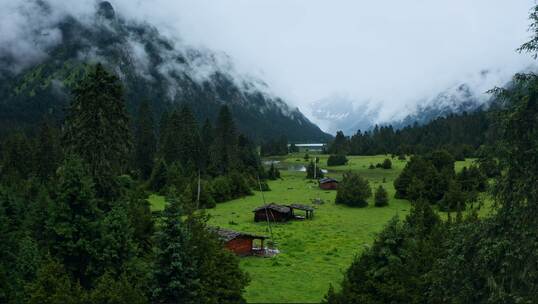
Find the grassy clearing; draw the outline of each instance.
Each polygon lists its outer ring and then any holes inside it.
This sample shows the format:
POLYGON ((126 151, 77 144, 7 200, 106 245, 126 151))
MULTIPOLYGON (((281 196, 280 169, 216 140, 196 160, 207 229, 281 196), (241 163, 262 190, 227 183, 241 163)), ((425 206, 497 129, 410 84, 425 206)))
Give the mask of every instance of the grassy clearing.
MULTIPOLYGON (((281 254, 272 258, 247 257, 241 259, 241 267, 251 275, 251 282, 246 291, 246 299, 253 303, 309 303, 318 303, 327 291, 329 284, 338 285, 355 255, 360 254, 365 247, 372 243, 376 233, 380 231, 389 219, 396 215, 402 218, 409 212, 410 205, 408 201, 394 199, 393 182, 405 165, 405 161, 393 160, 393 169, 367 169, 371 163, 375 164, 384 160, 387 156, 351 157, 348 165, 328 168, 328 176, 339 178, 343 172, 349 170, 356 171, 369 180, 373 190, 381 183, 388 192, 390 197, 389 206, 381 208, 374 207, 372 198, 367 208, 353 208, 334 205, 336 191, 321 191, 314 181, 305 180, 305 172, 281 171, 282 179, 268 182, 272 191, 263 193, 266 202, 287 203, 303 203, 310 204, 311 199, 320 198, 326 203, 315 208, 314 220, 298 221, 272 225, 273 235, 281 254), (382 183, 384 177, 386 182, 382 183)), ((254 223, 252 210, 263 203, 262 193, 256 191, 255 195, 220 204, 214 209, 207 211, 211 215, 210 224, 247 232, 269 235, 267 223, 254 223)), ((281 158, 280 166, 284 168, 290 165, 306 164, 302 154, 281 158)), ((153 210, 161 210, 164 205, 164 198, 153 195, 150 199, 153 210)), ((327 155, 321 155, 320 166, 326 168, 327 155)), ((470 161, 456 163, 458 169, 470 164, 470 161)))

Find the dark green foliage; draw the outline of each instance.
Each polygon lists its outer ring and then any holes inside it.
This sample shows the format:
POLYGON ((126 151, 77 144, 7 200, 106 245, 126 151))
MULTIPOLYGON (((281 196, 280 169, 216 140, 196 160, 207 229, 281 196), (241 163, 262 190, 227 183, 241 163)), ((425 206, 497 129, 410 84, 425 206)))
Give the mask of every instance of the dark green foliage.
POLYGON ((36 304, 51 304, 60 303, 73 304, 80 303, 84 294, 80 285, 69 276, 62 264, 52 259, 49 259, 43 263, 38 272, 36 280, 27 286, 25 292, 27 296, 27 303, 36 304))
POLYGON ((338 155, 330 155, 327 161, 327 166, 339 166, 347 164, 348 160, 345 155, 340 154, 338 155))
POLYGON ((111 304, 141 304, 148 303, 148 300, 142 290, 132 284, 132 279, 127 277, 125 274, 115 275, 106 272, 104 275, 97 279, 96 286, 89 294, 87 297, 87 302, 91 304, 98 304, 102 303, 111 304))
POLYGON ((164 159, 169 165, 175 162, 181 163, 182 167, 190 174, 196 173, 201 165, 201 142, 198 125, 194 116, 190 108, 186 105, 182 105, 180 109, 172 112, 168 119, 164 134, 160 135, 164 138, 161 148, 164 159))
POLYGON ((334 139, 330 144, 328 148, 327 152, 331 154, 341 155, 345 155, 349 153, 349 138, 345 137, 342 131, 338 131, 334 139))
POLYGON ((413 201, 419 199, 424 199, 433 204, 441 200, 448 189, 448 184, 454 175, 453 162, 453 157, 451 162, 442 157, 436 157, 445 155, 443 152, 427 158, 418 156, 413 156, 407 164, 402 172, 394 182, 394 186, 396 190, 395 197, 409 199, 413 201), (437 166, 441 171, 439 171, 434 164, 434 161, 437 166))
POLYGON ((222 106, 217 121, 215 131, 215 139, 211 149, 211 166, 213 170, 217 175, 226 174, 234 168, 237 168, 239 164, 238 147, 238 140, 236 128, 230 111, 227 106, 222 106))
POLYGON ((292 143, 289 148, 289 153, 295 153, 299 152, 299 148, 297 147, 295 143, 292 143))
POLYGON ((249 280, 244 273, 239 270, 237 259, 224 249, 214 234, 209 231, 206 225, 206 218, 197 216, 190 216, 184 223, 181 219, 180 207, 183 203, 178 198, 169 198, 169 202, 164 211, 163 223, 157 238, 157 248, 154 269, 154 281, 153 300, 157 303, 240 303, 244 302, 242 295, 243 290, 249 280))
POLYGON ((314 161, 310 161, 310 162, 306 169, 307 176, 305 177, 308 179, 319 179, 324 177, 324 175, 321 169, 318 164, 313 162, 314 161))
POLYGON ((5 140, 2 146, 2 167, 0 168, 1 172, 1 177, 11 181, 28 178, 34 171, 34 156, 32 151, 33 145, 24 133, 13 133, 5 140))
POLYGON ((283 155, 287 155, 288 153, 288 142, 287 137, 283 136, 282 136, 277 139, 274 139, 267 141, 261 145, 261 154, 262 156, 283 155))
POLYGON ((99 230, 99 223, 100 211, 97 206, 92 179, 88 174, 81 160, 74 157, 67 159, 59 170, 57 184, 55 203, 50 205, 49 218, 46 225, 46 229, 49 236, 49 246, 51 255, 63 264, 67 273, 86 287, 90 286, 95 274, 95 266, 98 248, 99 230))
POLYGON ((444 195, 443 199, 439 203, 439 207, 441 211, 463 211, 466 207, 467 200, 469 196, 463 191, 460 183, 456 181, 452 181, 449 186, 448 191, 444 195))
POLYGON ((205 172, 210 165, 210 149, 213 143, 214 139, 214 131, 213 127, 208 119, 206 119, 203 125, 200 133, 201 143, 201 153, 200 157, 201 161, 201 165, 200 169, 205 172))
POLYGON ((114 75, 106 71, 102 65, 98 64, 90 69, 88 73, 73 91, 73 99, 69 108, 64 129, 64 138, 67 152, 81 157, 88 165, 90 175, 94 180, 97 196, 110 199, 116 197, 116 186, 114 179, 124 171, 128 160, 131 146, 129 123, 124 101, 123 90, 120 80, 114 75))
POLYGON ((232 199, 232 191, 231 186, 229 180, 226 176, 220 176, 213 179, 211 187, 213 191, 212 195, 216 202, 222 202, 227 201, 232 199))
POLYGON ((62 156, 60 147, 58 130, 55 129, 47 119, 42 124, 39 132, 36 153, 36 174, 42 181, 46 181, 53 176, 59 165, 62 156))
POLYGON ((452 302, 495 303, 533 303, 538 301, 538 280, 536 263, 538 248, 538 238, 535 232, 538 228, 537 211, 538 192, 536 185, 538 166, 538 140, 536 135, 538 131, 538 77, 533 75, 516 77, 510 89, 495 91, 496 95, 503 100, 505 107, 499 112, 501 140, 496 144, 496 154, 502 173, 495 184, 493 191, 497 208, 495 215, 480 221, 475 220, 464 223, 454 230, 454 235, 445 246, 450 249, 449 254, 439 261, 434 274, 433 299, 448 299, 452 302))
POLYGON ((156 238, 156 248, 153 275, 153 282, 154 286, 152 294, 153 301, 157 303, 188 303, 194 301, 201 286, 199 281, 195 263, 195 257, 189 255, 187 242, 191 236, 189 231, 184 225, 181 219, 182 214, 181 209, 182 202, 180 197, 176 194, 172 193, 173 197, 168 197, 168 201, 164 211, 161 226, 156 238))
POLYGON ((354 207, 366 207, 368 204, 367 199, 372 196, 372 191, 368 181, 357 174, 350 172, 344 173, 342 181, 339 183, 335 203, 338 204, 343 204, 354 207))
POLYGON ((388 159, 385 159, 381 165, 381 168, 386 169, 390 169, 392 168, 392 164, 391 160, 387 158, 388 159))
POLYGON ((149 189, 155 192, 161 193, 167 184, 167 168, 165 163, 163 159, 159 159, 156 163, 151 174, 148 184, 149 189))
POLYGON ((378 207, 383 207, 388 205, 388 194, 386 190, 380 185, 376 190, 374 196, 375 206, 378 207))
POLYGON ((136 123, 135 140, 135 166, 143 180, 147 180, 151 175, 153 168, 156 149, 155 126, 154 127, 153 113, 148 102, 144 101, 140 105, 138 112, 138 118, 136 123))
POLYGON ((426 202, 417 202, 403 224, 395 217, 376 238, 373 245, 357 257, 345 274, 341 289, 338 293, 331 289, 326 297, 325 303, 335 304, 360 303, 429 303, 427 275, 432 268, 433 264, 442 252, 439 248, 439 244, 443 239, 441 222, 426 202))
POLYGON ((305 161, 308 161, 310 158, 308 153, 305 153, 304 157, 303 157, 305 161))
POLYGON ((274 163, 271 163, 269 170, 267 172, 267 179, 271 180, 275 180, 280 178, 280 172, 278 168, 276 167, 275 167, 274 163))
POLYGON ((392 126, 375 126, 372 130, 364 132, 358 131, 350 137, 344 136, 341 131, 337 132, 335 139, 329 146, 328 151, 335 154, 340 150, 349 155, 373 155, 393 153, 399 155, 402 161, 404 154, 422 154, 444 148, 460 158, 473 156, 481 145, 487 143, 487 131, 491 124, 485 111, 479 110, 472 113, 451 114, 447 116, 437 118, 424 125, 413 124, 396 131, 392 126))
POLYGON ((399 154, 398 156, 398 160, 404 160, 405 162, 406 158, 405 154, 399 154))

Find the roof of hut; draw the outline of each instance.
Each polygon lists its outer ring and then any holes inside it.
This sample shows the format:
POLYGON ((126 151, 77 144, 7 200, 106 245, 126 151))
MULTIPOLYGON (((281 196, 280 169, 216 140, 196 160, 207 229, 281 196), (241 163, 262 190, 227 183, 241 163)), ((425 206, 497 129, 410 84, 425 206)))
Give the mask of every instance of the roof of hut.
POLYGON ((332 178, 323 178, 319 180, 320 185, 321 184, 325 183, 334 182, 338 183, 338 181, 332 178))
POLYGON ((292 207, 290 208, 295 209, 307 211, 312 211, 315 209, 312 207, 307 205, 299 204, 292 204, 288 207, 292 207))
POLYGON ((268 209, 276 211, 280 213, 289 213, 291 210, 288 206, 280 205, 273 203, 269 203, 271 204, 264 205, 257 208, 252 211, 254 212, 258 212, 256 211, 264 210, 268 209))
POLYGON ((249 233, 241 232, 236 231, 228 229, 217 227, 213 229, 216 232, 220 239, 226 242, 234 239, 238 237, 249 237, 259 239, 265 239, 268 237, 249 233))

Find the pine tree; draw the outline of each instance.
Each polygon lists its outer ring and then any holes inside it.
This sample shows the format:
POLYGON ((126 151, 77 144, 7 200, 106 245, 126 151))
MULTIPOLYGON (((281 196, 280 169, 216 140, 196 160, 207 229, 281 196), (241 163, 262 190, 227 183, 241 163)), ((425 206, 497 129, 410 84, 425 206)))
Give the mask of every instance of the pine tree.
POLYGON ((372 196, 372 191, 368 181, 357 174, 350 172, 346 172, 343 176, 342 182, 339 183, 335 202, 337 204, 344 204, 349 206, 358 207, 366 207, 368 204, 367 199, 372 196))
POLYGON ((201 170, 204 171, 208 168, 210 160, 210 148, 213 144, 214 138, 214 130, 209 119, 206 119, 203 125, 200 133, 201 141, 201 149, 200 156, 201 170))
POLYGON ((172 191, 164 211, 160 230, 157 235, 156 240, 156 246, 155 261, 153 277, 154 288, 152 294, 153 301, 157 303, 196 303, 200 288, 200 282, 199 275, 196 268, 197 256, 191 256, 188 247, 188 243, 191 236, 188 229, 184 225, 181 218, 182 214, 181 209, 182 202, 180 197, 176 192, 172 191))
POLYGON ((376 190, 374 197, 376 207, 380 207, 387 206, 388 204, 388 194, 386 190, 380 185, 376 190))
POLYGON ((46 227, 49 243, 50 254, 64 265, 66 270, 75 280, 80 282, 85 287, 91 286, 91 282, 94 277, 92 266, 96 260, 97 243, 99 236, 99 223, 100 213, 96 203, 92 179, 88 176, 81 160, 74 157, 69 157, 59 170, 55 203, 50 205, 49 217, 46 227))
POLYGON ((154 127, 153 114, 147 101, 143 101, 140 106, 138 113, 138 117, 136 125, 135 140, 135 161, 136 167, 139 171, 142 179, 147 180, 150 176, 153 168, 156 149, 156 141, 154 131, 154 127))
POLYGON ((230 110, 225 104, 221 108, 219 113, 215 130, 215 139, 211 151, 211 165, 215 174, 220 175, 228 173, 233 169, 239 167, 238 152, 238 138, 236 128, 230 110))
POLYGON ((47 181, 54 173, 59 165, 59 162, 61 158, 61 154, 58 139, 58 134, 48 120, 44 120, 41 126, 38 137, 36 158, 37 176, 43 181, 47 181))
POLYGON ((116 176, 122 174, 129 159, 129 154, 131 147, 131 137, 128 118, 125 106, 123 88, 118 77, 106 71, 100 63, 89 69, 88 73, 78 84, 73 93, 73 97, 65 124, 65 132, 64 136, 67 152, 78 155, 88 164, 90 173, 94 180, 98 198, 113 198, 117 195, 116 190, 117 186, 114 180, 116 176))
POLYGON ((187 171, 187 175, 190 176, 198 172, 200 165, 200 158, 201 146, 199 128, 196 120, 191 110, 187 105, 183 105, 180 110, 180 123, 179 121, 180 126, 178 134, 176 134, 179 142, 179 152, 178 159, 183 166, 187 171))

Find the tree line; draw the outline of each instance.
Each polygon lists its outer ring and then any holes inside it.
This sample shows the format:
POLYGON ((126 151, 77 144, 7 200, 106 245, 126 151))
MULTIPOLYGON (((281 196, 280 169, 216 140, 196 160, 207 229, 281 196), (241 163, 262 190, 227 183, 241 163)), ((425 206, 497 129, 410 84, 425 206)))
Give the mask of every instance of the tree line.
POLYGON ((147 102, 141 105, 138 117, 133 121, 126 112, 123 88, 117 77, 99 64, 89 67, 86 74, 73 91, 67 117, 61 125, 46 119, 34 134, 14 132, 1 141, 0 189, 0 303, 243 303, 242 292, 250 279, 239 268, 237 258, 224 249, 221 242, 208 224, 203 212, 192 212, 198 208, 212 207, 214 203, 250 193, 259 176, 266 177, 255 148, 250 140, 237 132, 230 109, 223 105, 214 126, 207 120, 200 129, 188 106, 181 106, 161 118, 157 127, 147 102), (166 206, 163 214, 155 217, 148 202, 148 190, 166 194, 166 206))

